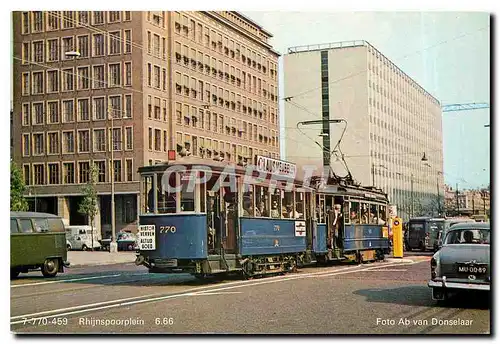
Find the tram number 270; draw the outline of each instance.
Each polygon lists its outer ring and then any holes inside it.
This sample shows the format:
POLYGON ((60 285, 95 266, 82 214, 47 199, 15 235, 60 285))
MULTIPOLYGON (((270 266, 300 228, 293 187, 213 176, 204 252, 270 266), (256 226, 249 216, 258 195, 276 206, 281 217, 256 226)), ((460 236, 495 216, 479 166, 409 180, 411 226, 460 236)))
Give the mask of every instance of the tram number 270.
POLYGON ((176 231, 176 227, 174 226, 160 226, 160 230, 159 233, 162 234, 162 233, 167 234, 168 232, 175 233, 176 231))

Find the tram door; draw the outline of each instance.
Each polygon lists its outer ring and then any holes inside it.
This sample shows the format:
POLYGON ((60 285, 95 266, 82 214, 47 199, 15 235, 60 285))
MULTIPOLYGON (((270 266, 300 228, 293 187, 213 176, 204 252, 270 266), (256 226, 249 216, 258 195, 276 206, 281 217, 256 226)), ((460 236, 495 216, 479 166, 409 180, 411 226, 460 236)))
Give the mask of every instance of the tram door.
POLYGON ((222 205, 223 207, 222 212, 224 215, 223 233, 224 239, 223 238, 225 253, 236 253, 237 249, 237 240, 236 235, 238 228, 238 217, 237 192, 232 192, 237 190, 235 185, 233 188, 226 187, 221 190, 223 194, 222 200, 222 205))
POLYGON ((341 197, 326 196, 325 198, 327 217, 328 230, 327 233, 327 248, 331 248, 332 250, 339 249, 343 249, 344 226, 343 213, 343 198, 341 197))

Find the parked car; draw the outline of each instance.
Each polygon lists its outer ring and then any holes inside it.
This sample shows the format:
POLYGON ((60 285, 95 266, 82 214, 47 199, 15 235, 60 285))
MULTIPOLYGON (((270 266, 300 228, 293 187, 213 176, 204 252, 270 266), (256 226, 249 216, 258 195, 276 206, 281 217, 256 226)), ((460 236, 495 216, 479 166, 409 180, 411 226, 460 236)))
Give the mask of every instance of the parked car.
POLYGON ((137 239, 135 234, 127 232, 122 232, 118 234, 117 238, 118 250, 127 251, 131 251, 135 249, 136 247, 136 243, 137 239))
MULTIPOLYGON (((137 238, 135 234, 128 232, 121 232, 117 234, 116 239, 117 243, 117 247, 119 251, 131 251, 137 249, 137 238)), ((110 236, 100 241, 100 242, 104 250, 108 250, 109 252, 109 248, 111 241, 111 234, 108 235, 110 236)))
POLYGON ((67 245, 70 245, 68 249, 79 250, 85 251, 91 249, 101 249, 101 244, 99 243, 100 235, 100 231, 97 229, 87 225, 76 225, 72 226, 66 226, 66 235, 67 245))
POLYGON ((443 300, 447 299, 450 292, 461 290, 469 290, 490 291, 491 274, 490 265, 490 223, 460 223, 452 226, 448 231, 443 241, 442 247, 436 252, 431 260, 431 280, 429 280, 428 285, 432 290, 432 298, 435 300, 443 300))

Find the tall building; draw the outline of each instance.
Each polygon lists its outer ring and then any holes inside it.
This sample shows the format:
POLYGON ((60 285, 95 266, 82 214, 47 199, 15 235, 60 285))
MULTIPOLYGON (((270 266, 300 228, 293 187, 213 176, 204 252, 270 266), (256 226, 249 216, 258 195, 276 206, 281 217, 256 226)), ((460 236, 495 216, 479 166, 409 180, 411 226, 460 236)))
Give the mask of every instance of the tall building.
POLYGON ((13 12, 14 57, 13 132, 14 140, 13 159, 22 168, 31 199, 37 210, 59 214, 71 224, 85 224, 86 220, 78 211, 82 185, 88 181, 90 165, 94 164, 98 171, 98 192, 100 199, 100 225, 104 234, 111 227, 110 186, 112 169, 116 192, 116 229, 134 228, 138 216, 139 186, 138 167, 166 160, 168 149, 184 150, 207 159, 221 158, 239 163, 260 154, 279 158, 279 125, 277 99, 277 54, 268 42, 272 35, 250 19, 236 12, 87 11, 13 12))
POLYGON ((399 214, 408 217, 413 211, 413 215, 436 213, 444 195, 441 110, 439 101, 426 91, 375 48, 366 41, 355 41, 290 48, 284 57, 285 137, 286 160, 295 162, 299 165, 323 165, 322 150, 318 145, 334 148, 342 134, 345 122, 333 124, 324 128, 320 125, 301 126, 302 131, 296 130, 297 122, 325 119, 346 119, 347 127, 338 151, 332 155, 331 166, 335 173, 341 176, 347 175, 346 169, 342 166, 340 157, 342 153, 353 178, 364 185, 375 185, 388 193, 391 202, 397 205, 399 214))

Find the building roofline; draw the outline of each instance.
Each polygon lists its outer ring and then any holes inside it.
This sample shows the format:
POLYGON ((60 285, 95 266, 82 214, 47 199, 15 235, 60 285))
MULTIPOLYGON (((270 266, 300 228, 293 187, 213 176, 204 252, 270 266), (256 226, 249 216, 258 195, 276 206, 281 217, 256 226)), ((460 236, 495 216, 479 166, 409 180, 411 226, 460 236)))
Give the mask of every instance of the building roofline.
POLYGON ((413 82, 426 94, 433 98, 438 104, 441 108, 442 105, 440 101, 410 76, 406 73, 391 60, 370 43, 365 40, 355 40, 351 41, 343 41, 310 45, 297 46, 288 48, 288 54, 302 53, 307 52, 323 50, 337 49, 348 48, 365 47, 369 47, 373 49, 382 56, 399 71, 413 82))
POLYGON ((270 33, 270 32, 266 30, 259 24, 258 23, 242 13, 237 11, 230 11, 234 14, 240 17, 249 23, 249 24, 257 26, 259 29, 271 38, 274 36, 270 33))

